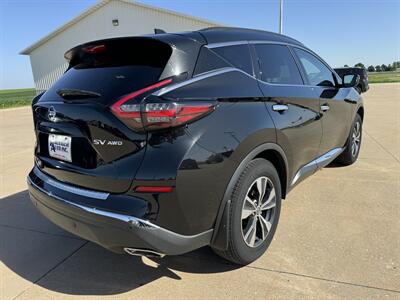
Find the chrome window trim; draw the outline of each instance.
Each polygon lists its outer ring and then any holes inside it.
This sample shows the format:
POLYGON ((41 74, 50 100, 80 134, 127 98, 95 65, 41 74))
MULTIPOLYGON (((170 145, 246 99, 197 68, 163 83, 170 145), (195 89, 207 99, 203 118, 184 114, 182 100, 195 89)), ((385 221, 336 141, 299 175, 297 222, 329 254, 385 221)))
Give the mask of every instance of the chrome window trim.
MULTIPOLYGON (((210 49, 223 47, 230 46, 246 44, 254 45, 267 44, 271 44, 295 47, 305 51, 312 55, 317 59, 331 71, 331 73, 336 74, 335 72, 321 57, 311 50, 301 45, 283 42, 274 41, 252 40, 247 41, 243 40, 241 41, 224 42, 218 43, 212 43, 204 46, 210 49)), ((323 87, 305 84, 301 85, 297 84, 277 84, 266 82, 260 79, 255 78, 260 81, 264 83, 279 86, 304 86, 308 87, 329 88, 335 88, 333 87, 323 87)))
POLYGON ((321 87, 309 85, 281 84, 271 83, 263 81, 251 75, 240 69, 233 67, 224 67, 226 68, 221 68, 196 75, 189 79, 185 81, 174 84, 161 89, 151 94, 154 96, 162 96, 174 90, 191 84, 198 81, 211 77, 230 72, 236 71, 242 73, 247 76, 264 84, 275 86, 281 86, 286 87, 290 86, 297 87, 308 87, 313 89, 316 88, 325 88, 321 87))
POLYGON ((240 71, 245 73, 245 72, 237 68, 233 67, 225 67, 223 68, 217 69, 194 75, 192 79, 197 79, 199 80, 217 75, 233 71, 240 71))
MULTIPOLYGON (((264 84, 275 86, 281 86, 286 87, 290 86, 297 87, 306 87, 314 89, 315 88, 334 88, 332 87, 324 87, 302 84, 284 84, 272 83, 266 82, 251 75, 240 69, 233 67, 225 67, 218 69, 209 71, 204 73, 198 74, 189 79, 163 88, 152 93, 153 96, 162 96, 172 91, 177 89, 191 84, 204 79, 222 74, 235 71, 240 72, 251 78, 256 80, 264 84)), ((288 45, 283 43, 282 43, 282 45, 288 45)), ((278 44, 276 43, 269 43, 272 44, 278 44)))
POLYGON ((249 42, 244 40, 240 41, 233 41, 229 42, 211 43, 204 46, 209 49, 224 47, 231 46, 241 45, 248 44, 249 44, 249 42))
POLYGON ((291 46, 295 46, 297 47, 307 49, 300 45, 290 43, 275 41, 254 40, 253 40, 243 40, 239 41, 233 41, 227 42, 211 43, 204 46, 210 49, 222 47, 238 45, 247 44, 274 44, 291 46))
MULTIPOLYGON (((193 77, 185 81, 174 84, 161 89, 153 93, 152 94, 152 95, 157 96, 161 96, 169 92, 174 90, 204 79, 218 75, 225 73, 234 71, 240 69, 238 69, 231 67, 225 67, 227 68, 222 68, 210 71, 196 75, 193 77)), ((248 73, 243 72, 246 74, 248 73)))
POLYGON ((266 41, 256 40, 254 41, 249 41, 249 43, 254 45, 261 44, 272 44, 288 46, 297 46, 301 48, 305 47, 303 46, 290 43, 274 41, 266 41))

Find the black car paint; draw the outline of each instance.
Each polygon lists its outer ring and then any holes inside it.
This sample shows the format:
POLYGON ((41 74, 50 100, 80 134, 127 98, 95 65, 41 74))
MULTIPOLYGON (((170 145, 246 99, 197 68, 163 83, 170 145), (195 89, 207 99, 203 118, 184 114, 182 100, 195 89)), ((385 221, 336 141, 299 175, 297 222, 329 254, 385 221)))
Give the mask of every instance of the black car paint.
MULTIPOLYGON (((362 108, 362 100, 353 88, 342 88, 338 79, 336 87, 320 87, 304 85, 275 85, 261 81, 255 60, 255 51, 251 51, 255 77, 226 64, 226 72, 196 80, 162 95, 164 99, 179 101, 190 100, 211 100, 217 103, 215 111, 201 119, 181 127, 153 132, 135 132, 128 128, 111 113, 108 106, 90 101, 71 104, 45 95, 33 104, 36 135, 55 133, 72 136, 82 143, 77 146, 82 152, 75 154, 75 158, 85 157, 85 148, 93 147, 92 159, 83 159, 82 165, 60 161, 43 155, 47 143, 39 143, 35 150, 37 163, 30 175, 31 180, 37 180, 35 173, 42 172, 62 182, 76 186, 111 193, 107 201, 93 201, 84 197, 71 199, 80 204, 108 211, 122 213, 146 220, 180 235, 191 236, 215 229, 213 241, 220 231, 224 208, 229 201, 227 191, 244 162, 255 157, 276 157, 274 163, 280 174, 284 196, 293 188, 292 180, 301 168, 333 148, 345 146, 351 123, 358 110, 362 108), (165 185, 175 187, 172 193, 149 194, 137 193, 134 188, 141 185, 165 185), (93 145, 93 139, 114 140, 122 141, 124 147, 93 145), (52 123, 45 113, 52 105, 57 112, 57 121, 52 123), (288 112, 277 112, 273 110, 273 104, 285 104, 289 106, 288 112), (331 111, 321 112, 321 105, 325 103, 329 104, 331 111)), ((192 33, 155 35, 150 38, 162 40, 174 46, 169 64, 160 79, 167 78, 174 73, 177 66, 187 73, 183 81, 200 76, 193 76, 198 51, 202 48, 214 43, 228 43, 233 41, 258 40, 256 42, 277 43, 309 50, 300 43, 290 38, 270 33, 231 29, 210 29, 192 33)), ((53 190, 52 186, 44 186, 49 191, 53 190)))

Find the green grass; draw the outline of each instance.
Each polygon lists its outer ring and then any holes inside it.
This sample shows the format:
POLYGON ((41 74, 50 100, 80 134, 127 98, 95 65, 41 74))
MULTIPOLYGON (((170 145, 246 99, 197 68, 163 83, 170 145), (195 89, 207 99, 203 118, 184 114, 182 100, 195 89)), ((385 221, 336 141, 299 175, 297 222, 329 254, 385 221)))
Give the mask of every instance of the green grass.
POLYGON ((16 89, 0 90, 0 109, 8 108, 12 107, 25 106, 30 105, 33 98, 36 94, 36 90, 32 88, 28 88, 30 89, 16 89))
POLYGON ((379 72, 369 72, 368 75, 369 83, 387 83, 400 82, 400 69, 395 70, 397 71, 379 72))

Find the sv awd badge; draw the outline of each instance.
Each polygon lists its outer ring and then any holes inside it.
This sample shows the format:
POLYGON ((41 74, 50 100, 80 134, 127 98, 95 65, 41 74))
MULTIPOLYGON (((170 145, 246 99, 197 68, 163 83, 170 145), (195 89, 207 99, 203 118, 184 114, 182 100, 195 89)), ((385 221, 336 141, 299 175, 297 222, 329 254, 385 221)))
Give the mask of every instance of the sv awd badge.
POLYGON ((103 145, 112 146, 122 146, 123 144, 123 142, 121 141, 103 140, 101 139, 94 139, 93 141, 94 145, 98 145, 105 146, 103 145))

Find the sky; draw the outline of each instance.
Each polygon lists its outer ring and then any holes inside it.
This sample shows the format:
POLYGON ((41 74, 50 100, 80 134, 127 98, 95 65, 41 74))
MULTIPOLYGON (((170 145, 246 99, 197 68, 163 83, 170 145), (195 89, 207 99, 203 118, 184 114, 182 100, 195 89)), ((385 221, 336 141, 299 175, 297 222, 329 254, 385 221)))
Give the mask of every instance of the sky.
MULTIPOLYGON (((352 65, 361 62, 367 65, 388 64, 400 59, 400 0, 284 0, 283 33, 300 41, 323 57, 334 68, 345 64, 352 65)), ((64 24, 98 1, 92 0, 0 0, 0 89, 22 88, 34 86, 29 57, 20 55, 19 52, 64 24)), ((279 31, 279 0, 165 0, 151 1, 141 0, 140 2, 211 20, 225 25, 261 29, 275 32, 279 31)))

